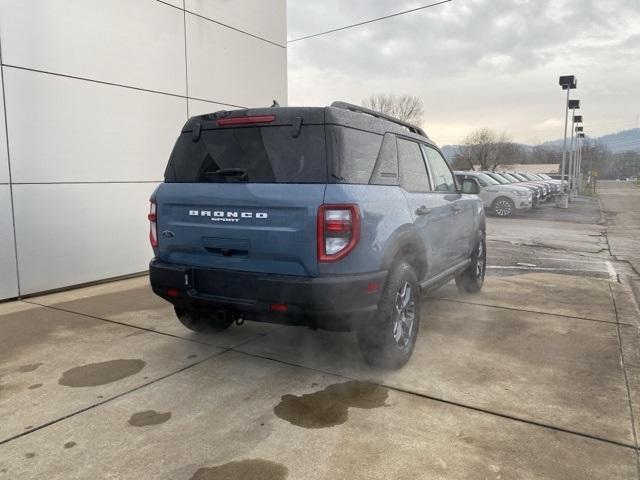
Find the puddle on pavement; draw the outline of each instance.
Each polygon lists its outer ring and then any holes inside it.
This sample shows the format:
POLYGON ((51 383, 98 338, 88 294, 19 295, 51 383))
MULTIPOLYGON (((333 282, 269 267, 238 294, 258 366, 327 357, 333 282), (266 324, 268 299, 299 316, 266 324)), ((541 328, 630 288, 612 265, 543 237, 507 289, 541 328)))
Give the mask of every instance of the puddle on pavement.
POLYGON ((29 364, 18 367, 18 371, 23 373, 30 372, 34 371, 40 367, 44 363, 35 363, 33 364, 29 364))
POLYGON ((234 461, 214 467, 201 468, 197 470, 190 480, 285 480, 288 474, 288 469, 283 465, 271 461, 259 459, 248 459, 246 460, 234 461))
POLYGON ((298 396, 289 394, 282 396, 281 402, 274 408, 274 414, 294 425, 306 428, 325 428, 343 424, 348 420, 348 408, 372 409, 385 406, 385 402, 388 396, 388 389, 374 384, 358 381, 347 381, 349 382, 330 385, 322 390, 309 394, 298 396))
POLYGON ((65 443, 64 446, 65 449, 69 449, 72 448, 78 444, 76 442, 70 441, 65 443))
POLYGON ((61 385, 72 387, 89 387, 103 385, 117 381, 140 372, 145 367, 145 362, 139 359, 119 359, 109 361, 90 364, 73 368, 68 370, 63 373, 58 382, 61 385))
POLYGON ((131 416, 128 422, 130 425, 139 427, 160 424, 165 422, 171 418, 171 412, 159 412, 152 410, 148 410, 135 413, 131 416))

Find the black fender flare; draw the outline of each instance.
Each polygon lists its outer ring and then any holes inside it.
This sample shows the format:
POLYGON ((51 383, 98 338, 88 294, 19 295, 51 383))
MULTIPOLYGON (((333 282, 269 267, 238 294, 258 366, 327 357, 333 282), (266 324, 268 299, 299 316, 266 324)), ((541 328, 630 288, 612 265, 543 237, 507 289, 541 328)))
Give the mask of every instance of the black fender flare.
POLYGON ((413 225, 405 225, 394 232, 388 241, 383 254, 382 269, 389 270, 398 256, 410 252, 416 257, 412 259, 412 265, 416 271, 419 281, 425 277, 428 268, 427 259, 427 253, 424 243, 413 225))

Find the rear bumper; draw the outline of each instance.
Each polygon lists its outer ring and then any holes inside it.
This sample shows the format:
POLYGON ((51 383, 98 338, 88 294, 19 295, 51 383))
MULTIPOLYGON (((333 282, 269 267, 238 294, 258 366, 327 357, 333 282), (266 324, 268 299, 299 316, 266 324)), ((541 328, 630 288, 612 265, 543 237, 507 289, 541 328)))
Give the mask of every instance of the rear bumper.
POLYGON ((375 313, 387 273, 383 271, 365 274, 324 277, 305 277, 234 271, 164 263, 154 259, 149 265, 150 281, 154 293, 175 305, 183 307, 230 310, 242 314, 246 319, 276 323, 303 325, 339 330, 353 328, 353 323, 370 318, 375 313))

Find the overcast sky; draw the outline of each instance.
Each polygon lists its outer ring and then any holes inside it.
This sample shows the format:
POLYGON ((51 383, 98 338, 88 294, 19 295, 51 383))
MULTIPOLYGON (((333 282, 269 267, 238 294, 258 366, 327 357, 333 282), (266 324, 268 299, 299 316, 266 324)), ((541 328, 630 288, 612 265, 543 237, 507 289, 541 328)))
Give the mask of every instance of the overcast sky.
MULTIPOLYGON (((560 74, 576 74, 579 87, 571 95, 581 100, 586 132, 595 136, 635 126, 640 109, 640 0, 454 0, 447 4, 349 30, 288 44, 289 105, 327 105, 337 99, 358 103, 367 95, 378 92, 415 94, 423 100, 425 108, 424 128, 440 146, 457 142, 472 129, 484 126, 509 133, 514 140, 529 143, 562 137, 564 95, 557 83, 560 74)), ((434 1, 342 0, 288 0, 288 35, 291 39, 430 3, 434 1)))

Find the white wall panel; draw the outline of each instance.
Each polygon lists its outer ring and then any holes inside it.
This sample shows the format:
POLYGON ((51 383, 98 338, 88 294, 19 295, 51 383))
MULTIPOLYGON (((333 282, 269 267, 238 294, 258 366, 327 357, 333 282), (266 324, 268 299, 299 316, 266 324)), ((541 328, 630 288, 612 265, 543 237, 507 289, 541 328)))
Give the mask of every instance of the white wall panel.
POLYGON ((4 110, 4 103, 2 99, 2 78, 0 75, 0 184, 7 183, 9 182, 9 178, 8 161, 6 139, 5 121, 4 110))
POLYGON ((228 107, 230 106, 215 103, 189 99, 189 116, 193 116, 206 114, 215 112, 221 110, 232 110, 236 107, 228 107))
POLYGON ((193 12, 260 37, 282 45, 286 44, 286 0, 186 0, 186 7, 187 11, 193 12))
POLYGON ((287 93, 287 76, 286 49, 268 43, 191 15, 187 15, 187 45, 189 96, 217 102, 243 106, 270 106, 275 97, 282 105, 286 105, 287 93))
POLYGON ((153 184, 65 184, 61 185, 14 185, 14 197, 17 241, 22 295, 146 270, 152 253, 148 240, 148 199, 155 188, 153 184))
POLYGON ((18 289, 16 269, 16 262, 13 229, 11 214, 10 195, 10 189, 9 185, 0 185, 0 300, 18 296, 18 289))
POLYGON ((8 64, 161 91, 185 95, 184 35, 182 11, 152 0, 30 0, 24 1, 0 0, 0 30, 2 34, 3 63, 8 64))
POLYGON ((148 181, 160 179, 174 143, 186 119, 186 100, 182 98, 11 68, 5 68, 5 83, 13 182, 139 181, 148 181))

